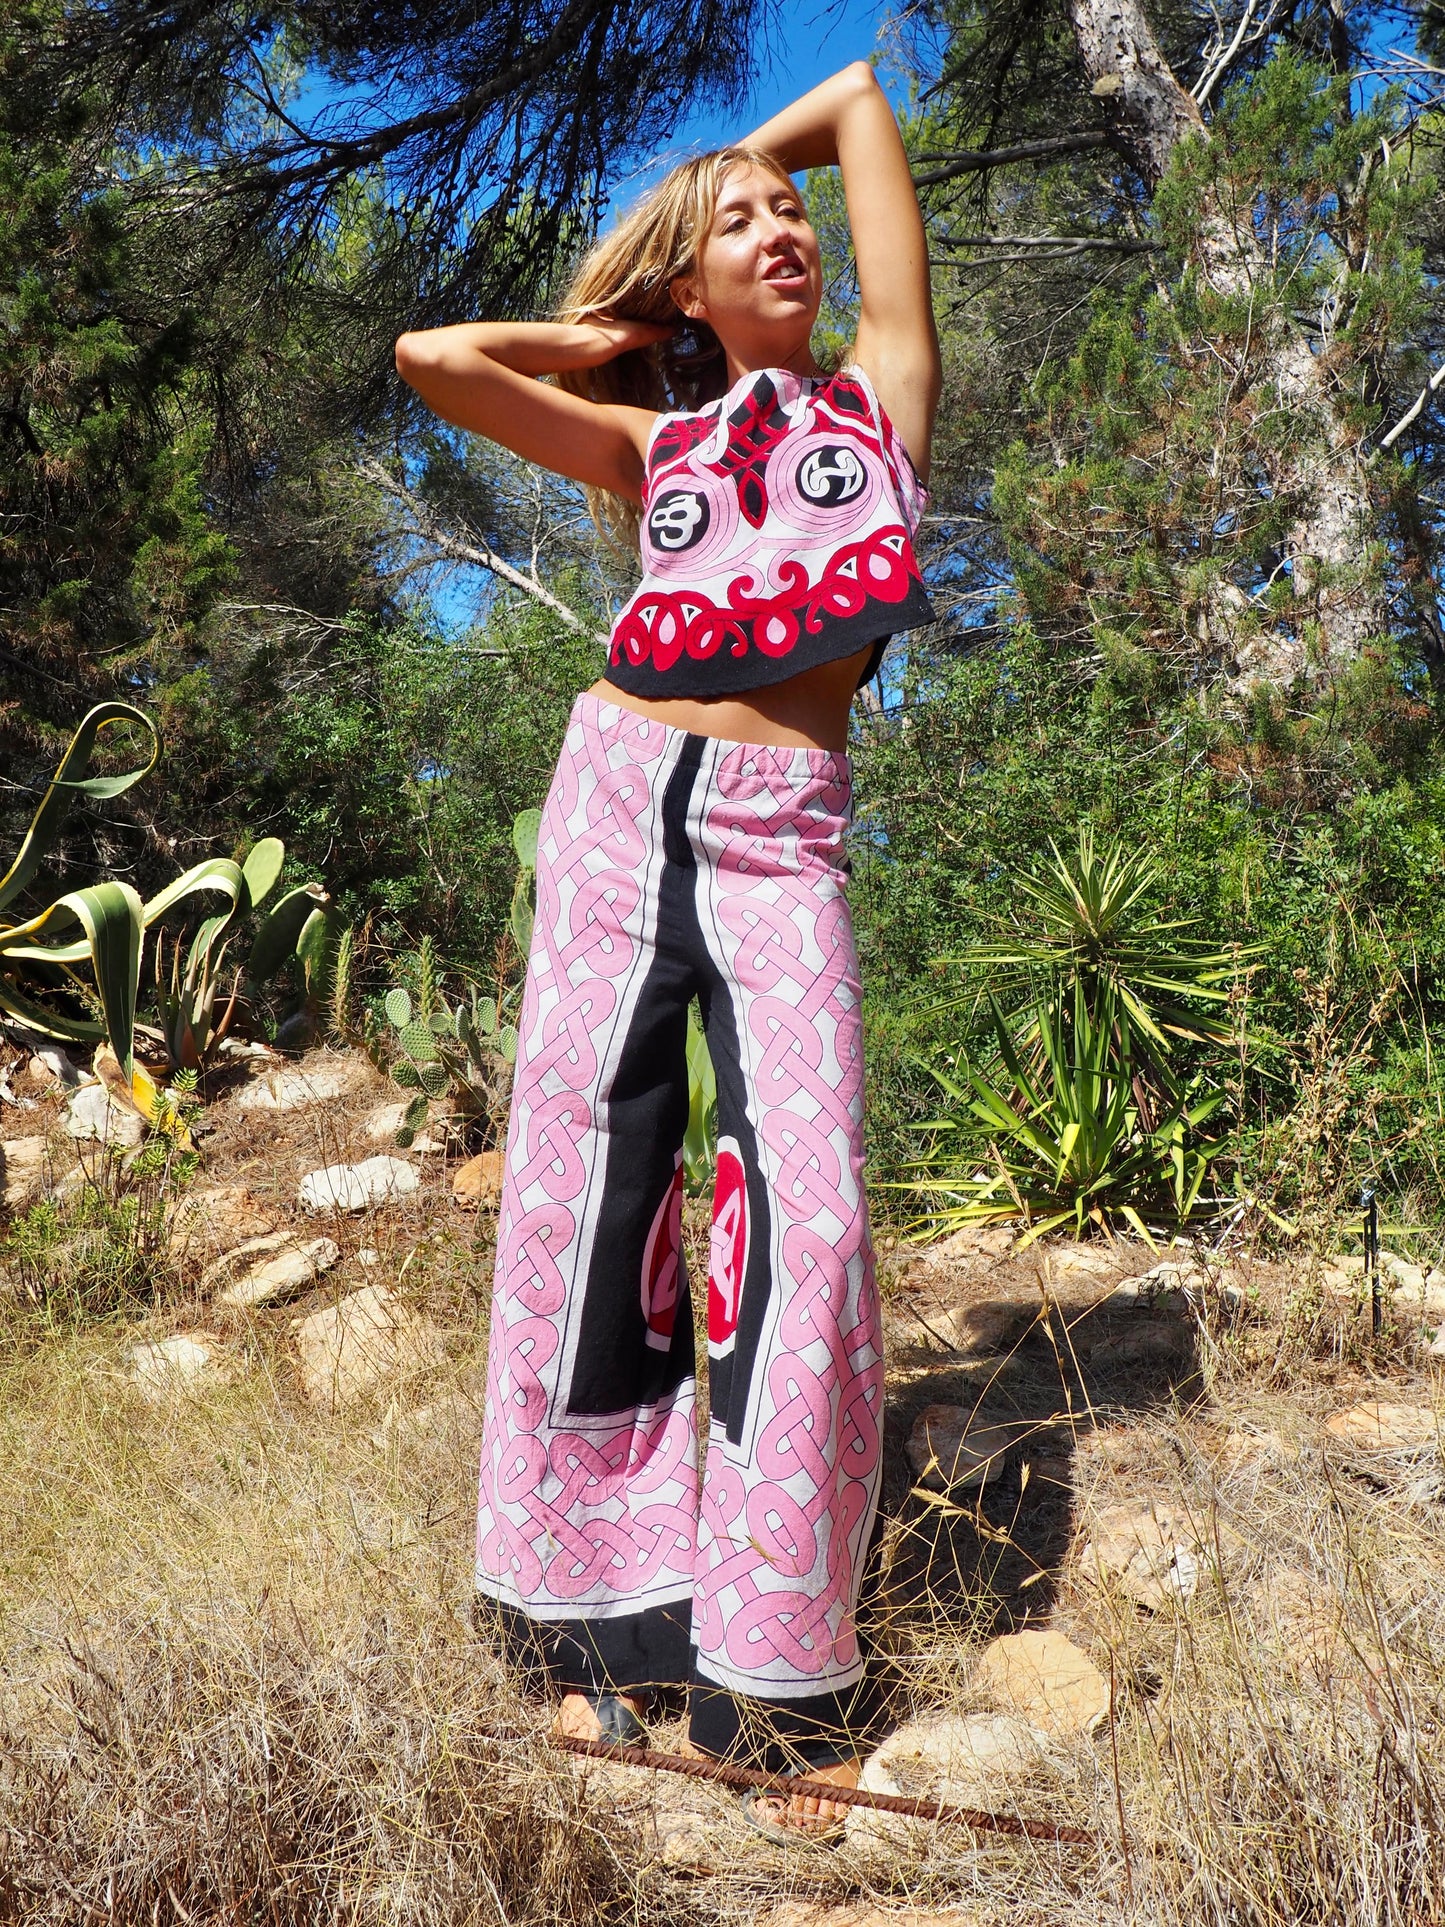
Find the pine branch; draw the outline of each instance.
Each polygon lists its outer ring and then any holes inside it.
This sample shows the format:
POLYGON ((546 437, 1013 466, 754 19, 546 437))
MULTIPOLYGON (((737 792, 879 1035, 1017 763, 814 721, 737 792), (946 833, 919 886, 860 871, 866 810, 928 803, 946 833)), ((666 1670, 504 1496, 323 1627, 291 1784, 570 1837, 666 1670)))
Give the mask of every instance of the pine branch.
POLYGON ((914 175, 915 187, 931 186, 968 174, 1015 163, 1081 152, 1105 146, 1108 138, 1104 130, 1083 130, 1077 134, 1047 139, 991 150, 962 150, 947 154, 929 155, 928 159, 944 163, 931 171, 914 175))

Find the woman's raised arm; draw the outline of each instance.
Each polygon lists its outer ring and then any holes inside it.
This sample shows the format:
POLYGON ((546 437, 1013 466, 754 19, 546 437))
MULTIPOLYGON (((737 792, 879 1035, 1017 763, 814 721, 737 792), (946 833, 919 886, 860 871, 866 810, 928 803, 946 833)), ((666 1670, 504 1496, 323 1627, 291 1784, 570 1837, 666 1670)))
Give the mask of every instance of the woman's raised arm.
POLYGON ((666 338, 671 329, 633 321, 598 320, 579 323, 467 323, 404 334, 395 350, 397 372, 439 416, 455 425, 486 436, 519 455, 580 482, 635 500, 639 499, 645 449, 655 414, 648 409, 591 401, 538 381, 538 376, 600 365, 621 353, 666 338))
POLYGON ((857 266, 862 307, 854 350, 922 476, 927 476, 934 417, 941 388, 941 371, 923 223, 905 151, 894 114, 868 63, 859 61, 835 74, 758 128, 745 142, 777 156, 790 171, 833 164, 840 165, 857 266))

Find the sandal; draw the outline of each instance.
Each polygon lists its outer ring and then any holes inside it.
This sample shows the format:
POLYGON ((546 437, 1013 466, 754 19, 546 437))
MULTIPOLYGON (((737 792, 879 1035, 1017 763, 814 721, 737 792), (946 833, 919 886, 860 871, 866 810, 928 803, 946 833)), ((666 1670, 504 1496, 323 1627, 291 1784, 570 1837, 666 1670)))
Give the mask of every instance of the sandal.
POLYGON ((647 1730, 641 1718, 623 1696, 610 1691, 594 1691, 577 1688, 572 1690, 585 1700, 596 1716, 600 1729, 598 1741, 613 1746, 646 1746, 648 1737, 647 1730))
MULTIPOLYGON (((846 1832, 846 1816, 820 1826, 801 1826, 794 1824, 775 1824, 762 1819, 757 1810, 760 1801, 776 1799, 786 1800, 786 1795, 780 1790, 770 1792, 750 1787, 739 1796, 739 1812, 745 1824, 775 1845, 790 1849, 799 1848, 835 1849, 843 1840, 846 1832)), ((790 1771, 788 1778, 805 1778, 810 1776, 790 1771)))

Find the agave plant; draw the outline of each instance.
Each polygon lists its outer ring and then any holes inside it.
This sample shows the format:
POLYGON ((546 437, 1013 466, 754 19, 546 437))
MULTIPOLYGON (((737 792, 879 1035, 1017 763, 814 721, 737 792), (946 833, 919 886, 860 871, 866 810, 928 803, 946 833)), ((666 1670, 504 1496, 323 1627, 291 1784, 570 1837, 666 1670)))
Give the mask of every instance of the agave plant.
POLYGON ((1072 865, 1051 845, 1053 862, 1043 878, 1015 877, 1014 894, 1028 910, 1006 939, 976 947, 954 961, 989 973, 987 1004, 992 1061, 971 1064, 963 1053, 936 1077, 958 1108, 933 1124, 934 1146, 910 1185, 929 1200, 934 1228, 1023 1217, 1032 1239, 1064 1224, 1108 1226, 1117 1216, 1148 1236, 1147 1224, 1184 1221, 1198 1208, 1210 1163, 1221 1145, 1207 1131, 1226 1103, 1225 1089, 1204 1069, 1181 1069, 1179 1044, 1216 1049, 1234 1035, 1219 1013, 1240 958, 1193 935, 1194 920, 1162 917, 1149 904, 1159 880, 1158 864, 1146 853, 1124 854, 1116 844, 1100 852, 1085 829, 1072 865), (999 998, 1017 999, 1006 1015, 999 998))
POLYGON ((215 1007, 228 951, 248 916, 259 907, 279 879, 286 855, 281 838, 259 840, 237 872, 235 891, 228 909, 207 919, 191 938, 182 968, 182 943, 177 939, 172 948, 169 984, 163 968, 163 942, 158 939, 155 958, 158 1000, 168 1058, 176 1069, 200 1069, 227 1035, 243 986, 258 986, 271 981, 284 963, 294 957, 299 964, 305 998, 324 996, 334 938, 333 915, 327 893, 316 883, 301 884, 283 896, 262 921, 253 938, 244 964, 235 971, 230 997, 218 1019, 215 1007))
MULTIPOLYGON (((222 898, 225 907, 200 927, 186 969, 196 1001, 205 980, 205 962, 276 879, 284 852, 274 838, 257 845, 244 868, 227 858, 213 858, 193 867, 146 901, 129 884, 111 880, 59 895, 37 914, 19 923, 5 922, 5 912, 35 883, 71 804, 80 796, 103 802, 119 796, 154 769, 162 746, 153 720, 132 705, 111 701, 92 708, 75 731, 8 871, 0 880, 0 1011, 37 1033, 67 1041, 95 1043, 108 1039, 126 1083, 134 1081, 133 1041, 141 956, 146 931, 186 898, 203 893, 222 898), (145 762, 115 776, 87 776, 101 733, 121 723, 141 729, 150 741, 145 762), (73 986, 85 1004, 99 1004, 100 1017, 75 1015, 42 999, 58 979, 73 986), (75 969, 88 964, 94 978, 93 994, 75 969), (66 943, 54 940, 78 924, 82 936, 66 943)), ((263 925, 251 949, 251 969, 257 976, 274 969, 287 949, 296 949, 307 919, 327 904, 324 892, 308 884, 281 901, 263 925)))

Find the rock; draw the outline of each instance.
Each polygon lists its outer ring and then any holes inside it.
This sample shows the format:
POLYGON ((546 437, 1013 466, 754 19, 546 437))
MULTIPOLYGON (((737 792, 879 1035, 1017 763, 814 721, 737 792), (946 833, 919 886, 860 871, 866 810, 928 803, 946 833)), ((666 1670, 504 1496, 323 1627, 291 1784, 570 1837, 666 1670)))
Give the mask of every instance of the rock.
POLYGON ((1089 1525, 1087 1542, 1078 1564, 1082 1576, 1102 1586, 1115 1585, 1136 1604, 1155 1612, 1191 1600, 1211 1562, 1212 1547, 1206 1549, 1207 1525, 1197 1525, 1181 1510, 1159 1501, 1128 1501, 1103 1508, 1089 1525))
POLYGON ((22 1211, 35 1201, 43 1190, 47 1165, 47 1140, 42 1134, 0 1142, 0 1207, 9 1212, 22 1211))
POLYGON ((367 1394, 385 1380, 404 1377, 436 1365, 442 1357, 441 1333, 430 1321, 407 1306, 383 1285, 368 1285, 295 1323, 294 1337, 303 1392, 311 1402, 341 1406, 367 1394))
POLYGON ((705 1815, 692 1809, 659 1809, 654 1816, 658 1856, 663 1864, 679 1874, 702 1874, 716 1872, 719 1866, 720 1854, 715 1828, 705 1815))
POLYGON ((1439 1434, 1436 1416, 1430 1407, 1372 1401, 1353 1406, 1332 1415, 1322 1428, 1327 1438, 1339 1444, 1364 1452, 1415 1452, 1437 1445, 1439 1434))
POLYGON ((363 1131, 368 1139, 377 1143, 394 1142, 396 1132, 402 1127, 408 1107, 406 1100, 381 1104, 369 1112, 363 1121, 363 1131))
POLYGON ((400 1200, 417 1192, 421 1178, 414 1166, 397 1157, 376 1156, 352 1165, 330 1165, 308 1174, 301 1182, 299 1194, 302 1207, 315 1211, 360 1211, 400 1200))
POLYGON ((925 1264, 937 1261, 952 1263, 978 1256, 999 1256, 1008 1250, 1014 1239, 1013 1228, 1005 1226, 965 1226, 938 1243, 924 1248, 917 1255, 925 1264))
POLYGON ((1224 1472, 1236 1472, 1247 1466, 1271 1459, 1281 1463, 1297 1463, 1301 1456, 1300 1446, 1272 1427, 1233 1427, 1226 1433, 1217 1450, 1216 1462, 1224 1472))
POLYGON ((1344 1601, 1338 1594, 1305 1573, 1289 1569, 1271 1571, 1254 1584, 1247 1595, 1252 1614, 1259 1623, 1274 1630, 1283 1653, 1292 1665, 1304 1666, 1324 1677, 1332 1669, 1338 1653, 1344 1618, 1344 1601))
POLYGON ((1046 1734, 1071 1735, 1091 1733, 1110 1715, 1110 1685, 1085 1653, 1063 1634, 1053 1630, 1030 1630, 992 1640, 981 1656, 972 1683, 998 1707, 1018 1714, 1046 1734))
POLYGON ((194 1395, 228 1383, 232 1375, 231 1364, 224 1351, 223 1341, 215 1334, 197 1330, 131 1346, 127 1354, 127 1368, 132 1384, 152 1402, 160 1403, 177 1394, 194 1395))
POLYGON ((1046 1282, 1055 1283, 1067 1280, 1106 1279, 1117 1275, 1121 1267, 1120 1255, 1115 1251, 1084 1245, 1062 1245, 1055 1247, 1043 1247, 1037 1252, 1046 1282))
POLYGON ((1436 1333, 1427 1350, 1427 1356, 1433 1359, 1440 1359, 1445 1358, 1445 1324, 1436 1333))
MULTIPOLYGON (((1018 1714, 996 1713, 966 1716, 939 1714, 911 1721, 897 1729, 865 1762, 858 1781, 864 1791, 979 1806, 998 1797, 1000 1788, 1042 1771, 1055 1771, 1062 1762, 1051 1752, 1048 1737, 1018 1714)), ((871 1809, 851 1808, 846 1823, 848 1840, 857 1847, 902 1846, 931 1823, 871 1809)))
POLYGON ((901 1346, 937 1353, 940 1349, 961 1355, 993 1353, 1017 1342, 1036 1318, 1037 1306, 994 1302, 964 1306, 938 1305, 922 1294, 897 1300, 889 1320, 892 1337, 901 1346))
POLYGON ((1392 1292, 1392 1303, 1398 1316, 1438 1324, 1445 1323, 1445 1274, 1437 1270, 1426 1272, 1421 1267, 1418 1281, 1397 1285, 1392 1292))
POLYGON ((503 1153, 493 1150, 480 1153, 461 1165, 453 1177, 452 1192, 453 1202, 463 1209, 471 1210, 495 1207, 500 1198, 504 1165, 503 1153))
POLYGON ((207 1263, 217 1255, 276 1230, 276 1212, 258 1202, 244 1186, 235 1184, 201 1186, 187 1193, 175 1206, 171 1217, 170 1234, 173 1255, 190 1259, 205 1258, 207 1263))
POLYGON ((136 1112, 124 1109, 114 1103, 103 1086, 98 1083, 80 1088, 69 1101, 64 1127, 67 1135, 79 1141, 100 1141, 118 1149, 134 1149, 146 1136, 146 1123, 136 1112))
POLYGON ((1089 1346, 1086 1356, 1091 1366, 1111 1368, 1137 1364, 1180 1364, 1192 1355, 1193 1339, 1191 1328, 1173 1320, 1145 1319, 1122 1331, 1098 1338, 1089 1346))
POLYGON ((359 1263, 366 1268, 373 1268, 381 1262, 381 1254, 375 1247, 367 1246, 359 1249, 356 1255, 359 1263))
POLYGON ((237 1281, 219 1294, 216 1302, 226 1307, 253 1308, 293 1295, 306 1288, 340 1259, 340 1248, 333 1240, 324 1237, 302 1242, 282 1233, 281 1248, 273 1255, 251 1265, 237 1281))
POLYGON ((1002 1424, 982 1422, 977 1413, 957 1405, 933 1404, 925 1408, 914 1423, 907 1447, 909 1459, 921 1483, 936 1492, 979 1490, 1002 1469, 1006 1454, 1036 1429, 1026 1423, 1002 1424))
POLYGON ((27 1076, 32 1083, 44 1087, 57 1083, 68 1089, 75 1089, 81 1081, 81 1071, 63 1049, 53 1046, 39 1048, 27 1063, 27 1076))
POLYGON ((354 1086, 355 1074, 350 1065, 321 1063, 304 1069, 294 1068, 267 1071, 245 1086, 236 1099, 237 1107, 244 1111, 289 1111, 337 1099, 354 1086))

